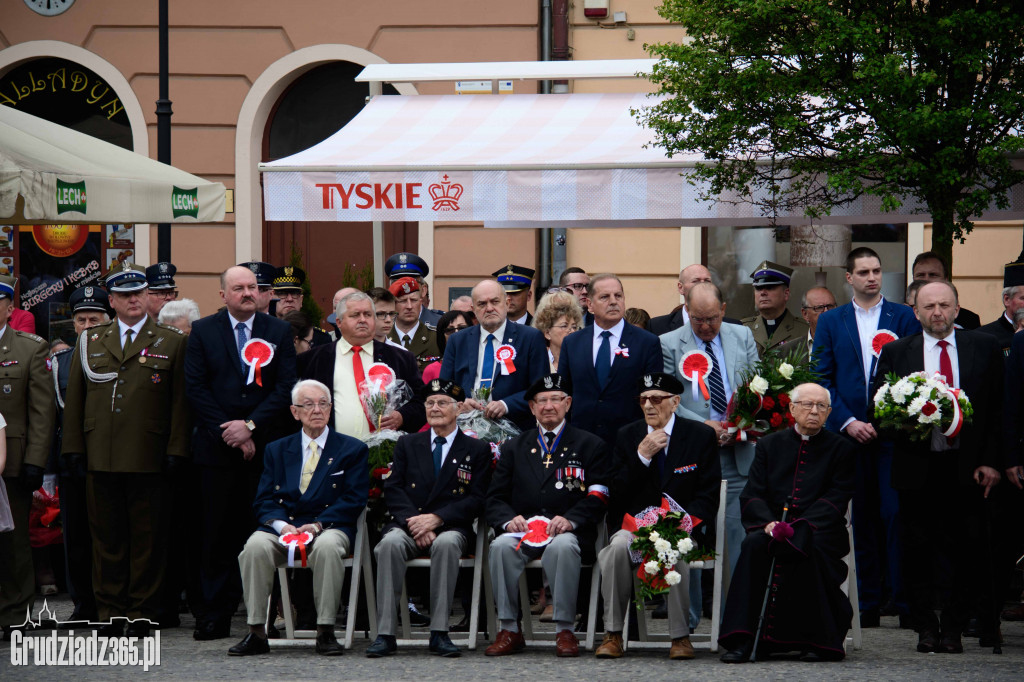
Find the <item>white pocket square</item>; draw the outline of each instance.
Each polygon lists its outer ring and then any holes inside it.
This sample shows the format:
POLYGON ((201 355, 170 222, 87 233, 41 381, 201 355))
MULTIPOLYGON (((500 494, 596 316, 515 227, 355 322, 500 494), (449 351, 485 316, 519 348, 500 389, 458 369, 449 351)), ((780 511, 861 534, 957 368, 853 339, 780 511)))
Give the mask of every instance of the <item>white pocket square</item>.
POLYGON ((343 474, 344 474, 344 470, 341 470, 335 473, 329 475, 331 476, 339 476, 343 474))

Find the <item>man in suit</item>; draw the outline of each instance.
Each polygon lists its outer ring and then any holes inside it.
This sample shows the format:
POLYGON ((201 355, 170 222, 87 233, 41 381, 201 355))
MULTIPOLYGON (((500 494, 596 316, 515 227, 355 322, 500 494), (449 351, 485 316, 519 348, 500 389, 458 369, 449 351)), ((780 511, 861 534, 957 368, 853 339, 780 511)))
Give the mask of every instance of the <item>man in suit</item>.
POLYGON ((299 357, 298 377, 315 379, 330 388, 335 408, 329 417, 329 425, 333 430, 362 440, 377 428, 378 424, 371 424, 360 399, 360 386, 366 379, 366 373, 372 364, 384 363, 394 371, 397 379, 404 381, 414 396, 404 405, 386 415, 378 426, 382 429, 402 430, 410 433, 418 431, 425 422, 423 402, 419 394, 423 385, 413 356, 405 351, 374 340, 375 320, 375 308, 370 296, 362 292, 354 292, 341 298, 335 307, 336 321, 342 338, 330 346, 319 347, 299 357))
POLYGON ((429 273, 429 267, 423 259, 415 254, 407 252, 400 252, 389 257, 385 263, 384 270, 390 282, 394 282, 404 277, 413 277, 421 286, 421 292, 423 296, 423 304, 420 310, 420 320, 435 327, 444 311, 429 309, 429 289, 426 283, 426 278, 429 273))
POLYGON ((199 553, 199 592, 190 602, 197 621, 194 636, 198 641, 229 637, 230 620, 242 595, 242 584, 235 559, 255 525, 251 507, 263 468, 263 452, 266 444, 287 434, 291 427, 287 415, 291 389, 295 381, 295 351, 289 323, 257 311, 257 278, 248 267, 234 266, 222 273, 220 294, 225 306, 221 311, 194 322, 189 338, 185 372, 196 428, 192 445, 199 483, 202 526, 199 553), (253 365, 242 353, 250 343, 248 358, 261 349, 274 348, 272 358, 259 366, 259 382, 253 365))
POLYGON ((982 501, 999 481, 1002 464, 1003 359, 992 336, 954 329, 954 321, 959 311, 955 286, 945 281, 936 281, 919 289, 914 311, 924 331, 889 343, 882 349, 874 390, 878 389, 890 372, 901 377, 920 371, 942 374, 949 386, 962 389, 974 407, 973 422, 964 425, 957 436, 948 439, 937 427, 924 441, 912 441, 904 434, 897 434, 892 469, 892 485, 899 493, 904 567, 908 580, 908 598, 919 637, 918 652, 963 653, 961 634, 966 624, 970 599, 989 587, 988 580, 972 569, 983 547, 981 534, 972 531, 982 515, 982 501), (942 605, 941 618, 936 617, 934 606, 937 594, 942 605))
POLYGON ((595 323, 563 338, 558 366, 559 374, 570 379, 577 397, 570 419, 575 427, 594 433, 613 446, 619 428, 641 417, 642 413, 635 400, 634 388, 638 378, 644 374, 660 370, 662 366, 660 345, 656 336, 642 329, 626 323, 623 317, 626 308, 621 280, 613 274, 595 275, 589 285, 588 296, 595 323))
MULTIPOLYGON (((945 260, 938 253, 927 251, 917 255, 912 265, 912 281, 922 281, 926 282, 939 281, 951 281, 949 270, 945 260)), ((981 325, 979 315, 965 308, 961 308, 954 323, 958 328, 970 330, 978 329, 981 325)))
POLYGON ((503 656, 521 652, 526 645, 519 627, 519 580, 526 563, 540 554, 545 574, 551 586, 556 637, 556 655, 560 657, 578 657, 578 641, 573 633, 581 564, 593 557, 598 525, 606 511, 613 468, 607 446, 600 438, 566 423, 566 415, 572 402, 571 381, 557 374, 547 374, 533 384, 525 394, 537 426, 506 442, 489 490, 486 505, 487 520, 498 535, 490 545, 489 567, 498 613, 500 631, 485 652, 486 656, 503 656), (548 544, 537 548, 521 540, 530 529, 527 522, 535 515, 549 519, 545 532, 551 539, 548 544))
POLYGON ((877 333, 887 331, 900 338, 918 333, 920 325, 909 307, 886 300, 881 294, 882 268, 878 254, 865 246, 852 250, 846 260, 846 279, 853 291, 853 301, 819 316, 813 352, 815 367, 831 396, 832 411, 825 426, 855 440, 857 474, 853 505, 853 523, 862 627, 878 627, 882 604, 883 574, 896 609, 904 617, 908 613, 902 590, 898 520, 899 502, 889 483, 893 457, 891 444, 880 442, 875 428, 869 421, 869 389, 877 373, 877 349, 886 337, 877 333), (882 556, 887 557, 887 565, 883 566, 882 556))
POLYGON ((532 324, 533 316, 527 311, 527 306, 532 294, 532 282, 535 270, 526 267, 509 264, 491 274, 504 289, 507 295, 508 318, 511 322, 528 326, 532 324))
POLYGON ((8 637, 12 627, 25 622, 26 610, 33 606, 35 589, 34 573, 28 529, 32 493, 41 486, 55 428, 55 399, 52 379, 47 372, 47 343, 39 336, 11 328, 10 319, 13 303, 15 278, 0 274, 0 411, 7 423, 5 433, 7 462, 3 474, 15 527, 13 531, 0 534, 0 622, 8 637))
POLYGON ((168 527, 175 500, 168 499, 164 479, 189 458, 190 429, 185 378, 185 337, 178 329, 155 323, 147 314, 147 282, 143 268, 123 262, 104 277, 116 320, 82 332, 72 364, 65 403, 62 450, 68 469, 86 468, 86 499, 93 549, 93 585, 99 619, 111 621, 100 634, 117 637, 125 634, 125 618, 147 620, 128 624, 127 636, 147 636, 150 620, 158 620, 168 548, 168 527))
POLYGON ((286 563, 289 551, 279 538, 308 532, 312 537, 305 552, 295 551, 296 565, 300 556, 307 557, 312 574, 317 616, 316 653, 324 655, 340 655, 345 652, 333 634, 345 573, 344 560, 354 545, 357 520, 368 500, 368 450, 364 442, 330 431, 327 424, 331 409, 331 391, 317 381, 305 380, 296 383, 291 393, 291 413, 302 425, 301 431, 268 444, 265 453, 265 464, 253 506, 259 525, 247 540, 238 560, 243 580, 249 634, 229 650, 230 655, 243 656, 267 653, 269 649, 265 625, 268 615, 268 602, 276 569, 286 563))
POLYGON ((493 419, 508 418, 522 429, 529 428, 534 420, 525 398, 526 389, 550 370, 543 334, 533 327, 509 323, 507 319, 507 296, 503 288, 495 280, 483 280, 472 289, 475 314, 479 324, 452 335, 447 342, 439 378, 455 382, 471 395, 480 388, 490 388, 489 402, 485 405, 470 397, 464 403, 463 410, 482 409, 486 416, 493 419), (504 355, 514 355, 511 360, 502 361, 495 356, 499 351, 504 355))
MULTIPOLYGON (((677 283, 677 291, 684 301, 692 285, 702 282, 712 282, 711 272, 703 264, 691 264, 680 271, 677 283)), ((688 322, 689 317, 685 305, 681 304, 668 314, 652 318, 650 324, 650 331, 658 336, 679 328, 688 322)))
MULTIPOLYGON (((706 537, 704 531, 719 507, 721 473, 716 432, 708 426, 674 416, 685 387, 674 375, 655 371, 640 378, 636 388, 645 418, 620 428, 615 448, 616 477, 611 492, 610 528, 620 528, 623 513, 636 515, 649 506, 660 506, 663 496, 669 496, 692 516, 704 521, 693 534, 698 543, 706 537)), ((622 636, 634 574, 629 552, 632 533, 619 529, 598 556, 602 577, 605 635, 595 654, 599 658, 618 658, 623 655, 622 636)), ((683 579, 668 592, 668 621, 672 643, 669 659, 691 659, 695 655, 689 639, 690 623, 689 571, 685 561, 679 560, 676 570, 683 579)))
MULTIPOLYGON (((1014 317, 1017 311, 1024 308, 1024 252, 1022 252, 1016 262, 1005 264, 1002 295, 1002 302, 1004 306, 1004 312, 999 318, 978 328, 978 330, 995 337, 1005 357, 1009 356, 1012 342, 1015 332, 1014 317)), ((1024 619, 1024 611, 1021 618, 1024 619)))
POLYGON ((590 277, 582 267, 571 266, 563 270, 559 277, 559 288, 573 294, 576 298, 581 308, 584 312, 583 324, 585 326, 593 323, 593 315, 589 310, 589 301, 587 295, 590 281, 590 277))
POLYGON ((438 360, 440 355, 434 326, 420 320, 421 306, 421 287, 413 277, 404 277, 392 282, 388 290, 395 299, 397 318, 389 335, 390 339, 415 356, 420 374, 427 365, 438 360))
POLYGON ((726 546, 731 572, 735 567, 745 532, 742 525, 739 498, 745 484, 754 453, 750 443, 738 443, 725 425, 730 397, 742 383, 744 372, 758 361, 757 348, 750 329, 742 325, 722 324, 726 307, 719 288, 711 283, 699 283, 692 287, 686 299, 691 321, 679 329, 660 337, 664 371, 680 379, 684 387, 676 414, 683 418, 705 423, 715 430, 718 442, 722 477, 727 480, 726 517, 726 546), (709 372, 704 381, 709 391, 707 400, 694 384, 692 377, 683 375, 680 365, 684 355, 692 351, 701 351, 711 360, 709 372))
POLYGON ((742 324, 751 329, 761 358, 771 350, 782 359, 795 350, 800 353, 806 352, 806 342, 809 332, 808 324, 790 313, 787 308, 790 291, 790 283, 793 269, 765 260, 752 273, 754 300, 758 314, 742 319, 742 324))
POLYGON ((474 541, 473 522, 483 511, 486 492, 491 472, 491 451, 488 444, 465 435, 457 427, 458 403, 464 400, 464 391, 453 382, 436 379, 426 384, 423 392, 430 430, 402 436, 396 444, 391 472, 384 483, 384 500, 393 519, 384 529, 384 536, 375 548, 378 570, 376 586, 378 626, 378 636, 367 650, 368 657, 388 656, 396 651, 395 633, 397 607, 406 570, 406 561, 422 554, 430 555, 430 652, 443 657, 458 657, 462 652, 450 641, 448 619, 459 570, 459 561, 474 541))

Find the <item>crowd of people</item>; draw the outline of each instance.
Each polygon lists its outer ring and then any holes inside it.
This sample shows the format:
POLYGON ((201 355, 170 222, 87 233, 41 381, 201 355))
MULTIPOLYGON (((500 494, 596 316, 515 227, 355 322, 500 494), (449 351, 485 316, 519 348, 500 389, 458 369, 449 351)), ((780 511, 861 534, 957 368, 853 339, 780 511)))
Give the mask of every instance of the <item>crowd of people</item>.
MULTIPOLYGON (((388 287, 337 290, 325 329, 302 313, 304 271, 255 261, 228 268, 220 277, 221 310, 202 318, 195 302, 178 298, 175 266, 118 264, 96 285, 79 287, 70 297, 76 343, 48 345, 13 305, 16 281, 0 276, 0 431, 0 622, 6 634, 24 625, 38 586, 27 522, 35 490, 57 478, 68 591, 76 608, 68 620, 98 622, 105 636, 145 636, 152 627, 177 627, 184 594, 198 641, 230 638, 232 617, 244 602, 248 631, 230 655, 265 654, 274 635, 276 569, 300 552, 311 569, 304 615, 321 655, 343 654, 334 632, 345 573, 371 483, 368 442, 377 431, 401 431, 382 485, 385 522, 374 533, 377 636, 365 653, 372 658, 394 654, 402 597, 407 559, 431 557, 426 597, 432 654, 460 656, 449 635, 461 557, 473 550, 476 533, 484 533, 498 624, 485 655, 506 656, 525 649, 519 581, 528 561, 542 561, 541 601, 550 597, 558 657, 579 656, 580 575, 584 566, 600 566, 603 634, 597 657, 619 658, 635 570, 623 521, 669 497, 699 520, 693 539, 712 547, 715 515, 724 504, 726 568, 730 577, 719 638, 728 664, 785 653, 810 661, 841 660, 852 617, 873 628, 887 615, 917 633, 917 652, 961 653, 965 635, 998 645, 1000 619, 1024 619, 1012 565, 1023 543, 1016 519, 1024 502, 1024 460, 1020 458, 1024 327, 1024 258, 1005 267, 1002 316, 988 325, 962 306, 940 255, 919 254, 903 302, 882 296, 882 261, 870 248, 856 248, 847 258, 845 279, 853 300, 839 307, 831 290, 817 285, 802 295, 799 318, 788 310, 792 269, 764 260, 751 275, 756 314, 741 320, 726 317, 726 300, 706 266, 690 265, 679 273, 680 306, 658 317, 628 306, 621 279, 569 266, 529 313, 535 272, 509 263, 442 311, 429 308, 428 264, 414 253, 396 253, 385 263, 388 287), (974 417, 956 434, 917 441, 882 428, 872 411, 873 397, 888 375, 921 372, 937 373, 972 400, 974 417), (730 425, 730 400, 765 356, 805 363, 819 379, 796 386, 787 396, 790 426, 750 442, 730 425), (412 398, 374 419, 364 407, 368 381, 382 365, 409 388, 412 398), (498 445, 460 427, 460 414, 514 425, 518 433, 498 445), (851 506, 860 602, 855 610, 843 592, 851 506), (702 377, 682 368, 695 353, 708 361, 702 377)), ((706 602, 700 573, 678 559, 678 577, 664 597, 673 660, 695 657, 690 638, 706 602)))

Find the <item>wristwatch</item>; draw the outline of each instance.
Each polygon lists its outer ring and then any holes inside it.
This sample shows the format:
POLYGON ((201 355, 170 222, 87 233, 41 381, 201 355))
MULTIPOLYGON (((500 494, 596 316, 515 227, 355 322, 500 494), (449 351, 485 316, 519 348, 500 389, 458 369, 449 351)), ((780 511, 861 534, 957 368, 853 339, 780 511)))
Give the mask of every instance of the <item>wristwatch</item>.
POLYGON ((251 420, 247 420, 244 422, 249 431, 251 432, 255 431, 256 427, 255 423, 251 420))

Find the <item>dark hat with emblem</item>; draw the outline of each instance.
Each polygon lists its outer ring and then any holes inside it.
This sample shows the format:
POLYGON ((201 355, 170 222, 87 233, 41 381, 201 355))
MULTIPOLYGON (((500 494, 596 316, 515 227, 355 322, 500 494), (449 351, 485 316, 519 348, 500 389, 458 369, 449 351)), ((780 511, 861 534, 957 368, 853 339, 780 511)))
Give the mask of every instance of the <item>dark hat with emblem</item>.
POLYGON ((82 311, 95 311, 109 313, 109 298, 107 292, 100 287, 92 286, 86 286, 78 288, 69 296, 69 304, 72 310, 72 314, 82 311))
POLYGON ((465 401, 465 393, 459 385, 452 381, 438 378, 425 383, 422 389, 420 389, 420 397, 425 400, 428 397, 434 395, 445 395, 450 397, 459 402, 465 401))
POLYGON ((643 375, 638 379, 637 386, 637 396, 647 391, 657 390, 666 392, 675 395, 679 395, 683 393, 685 389, 681 381, 671 374, 660 372, 656 372, 643 375))
POLYGON ((303 283, 305 282, 306 274, 303 270, 297 267, 288 265, 277 269, 272 285, 275 292, 280 291, 294 291, 301 292, 303 283))
POLYGON ((405 276, 418 277, 426 277, 429 272, 429 267, 425 261, 416 254, 406 252, 402 252, 393 255, 387 259, 384 266, 384 270, 389 279, 394 280, 405 276))
POLYGON ((532 400, 537 394, 550 391, 559 391, 571 396, 572 392, 572 385, 571 381, 568 377, 555 373, 551 373, 542 377, 532 385, 525 393, 525 399, 528 401, 532 400))
POLYGON ((506 291, 506 293, 516 293, 529 289, 532 285, 532 281, 536 270, 512 264, 508 264, 492 274, 506 291))
POLYGON ((257 285, 261 288, 272 286, 277 270, 274 266, 265 262, 253 261, 238 264, 240 267, 244 267, 253 272, 257 279, 257 285))
POLYGON ((793 269, 765 260, 758 265, 756 269, 751 275, 754 287, 771 286, 782 284, 788 287, 793 273, 793 269))
POLYGON ((177 288, 173 278, 176 273, 176 266, 168 262, 160 262, 146 268, 146 276, 150 290, 172 290, 177 288))
POLYGON ((148 287, 145 269, 141 266, 125 261, 114 266, 103 277, 104 285, 109 293, 128 293, 138 291, 148 287))
POLYGON ((420 287, 419 283, 412 277, 402 277, 391 284, 388 289, 391 294, 397 298, 419 291, 420 287))
POLYGON ((14 296, 14 290, 17 280, 15 277, 7 275, 0 275, 0 300, 5 299, 13 300, 14 296))

